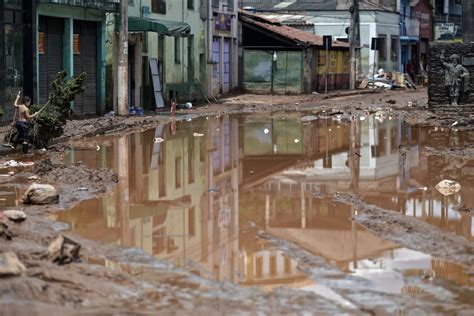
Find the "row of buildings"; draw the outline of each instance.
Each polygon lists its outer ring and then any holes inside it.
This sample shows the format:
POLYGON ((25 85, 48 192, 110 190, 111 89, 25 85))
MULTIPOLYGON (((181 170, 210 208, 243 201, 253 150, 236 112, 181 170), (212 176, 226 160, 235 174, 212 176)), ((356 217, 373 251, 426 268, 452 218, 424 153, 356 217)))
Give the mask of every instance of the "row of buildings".
MULTIPOLYGON (((252 91, 278 93, 307 93, 326 90, 326 73, 328 73, 328 90, 348 88, 348 36, 350 0, 283 0, 129 0, 128 16, 129 30, 128 46, 129 60, 129 106, 153 110, 160 101, 156 94, 161 94, 167 104, 174 96, 183 102, 224 94, 237 87, 252 91), (334 41, 327 57, 322 44, 322 35, 331 35, 334 41)), ((98 115, 115 108, 117 93, 116 78, 117 24, 119 0, 0 0, 0 104, 7 113, 18 89, 33 97, 35 103, 44 103, 51 89, 50 84, 59 70, 66 69, 70 75, 87 72, 86 92, 75 100, 73 107, 77 116, 98 115)), ((434 40, 448 41, 453 40, 472 40, 472 29, 462 31, 462 25, 469 25, 470 18, 463 16, 463 6, 460 0, 386 0, 361 2, 361 42, 362 72, 366 75, 376 69, 405 72, 409 64, 419 73, 425 68, 430 42, 434 40), (370 44, 373 37, 380 38, 378 52, 371 50, 370 44)), ((465 15, 472 13, 472 7, 464 1, 465 15)))

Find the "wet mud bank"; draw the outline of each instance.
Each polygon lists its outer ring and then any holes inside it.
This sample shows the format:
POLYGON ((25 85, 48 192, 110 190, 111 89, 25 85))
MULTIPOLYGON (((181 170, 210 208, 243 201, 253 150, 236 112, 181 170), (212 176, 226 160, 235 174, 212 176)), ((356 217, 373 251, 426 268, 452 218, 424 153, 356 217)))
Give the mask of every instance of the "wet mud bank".
POLYGON ((474 277, 474 243, 466 238, 450 233, 445 232, 421 220, 405 216, 399 213, 368 204, 359 197, 355 195, 351 194, 338 193, 333 196, 333 200, 339 203, 344 203, 355 207, 357 214, 350 219, 358 223, 374 234, 382 238, 396 243, 402 246, 430 254, 436 257, 461 264, 469 271, 468 273, 474 277))
MULTIPOLYGON (((175 118, 157 116, 120 118, 112 117, 69 122, 63 137, 43 156, 35 160, 35 165, 2 180, 1 186, 15 189, 16 199, 7 194, 5 208, 25 210, 29 218, 19 225, 3 219, 14 238, 10 241, 0 239, 0 252, 13 251, 28 269, 23 276, 0 278, 0 313, 35 312, 42 315, 51 311, 103 313, 153 311, 192 313, 258 313, 277 314, 310 312, 368 314, 405 312, 463 312, 472 307, 460 292, 460 288, 472 294, 474 251, 472 240, 461 237, 469 233, 456 216, 444 230, 417 218, 391 211, 384 200, 375 206, 358 196, 343 194, 330 195, 334 188, 348 183, 341 175, 355 164, 350 157, 357 156, 348 149, 352 126, 367 133, 377 132, 375 139, 386 139, 388 145, 373 144, 366 152, 357 152, 364 159, 370 155, 390 171, 398 163, 398 155, 412 157, 417 144, 395 143, 405 135, 404 123, 394 123, 396 117, 425 126, 439 124, 462 131, 471 129, 470 121, 456 116, 439 116, 426 112, 424 93, 383 92, 361 96, 342 96, 329 100, 321 96, 302 98, 257 96, 250 99, 225 99, 224 104, 185 111, 175 118), (48 246, 61 233, 82 244, 80 261, 60 266, 43 258, 48 246), (15 202, 32 182, 51 183, 61 192, 59 205, 27 206, 15 202), (394 289, 385 285, 373 290, 378 278, 360 276, 379 265, 404 265, 407 254, 411 265, 382 271, 402 284, 394 289), (334 183, 301 181, 302 174, 313 180, 310 167, 320 166, 322 179, 328 169, 344 170, 328 176, 338 178, 334 183), (459 275, 431 279, 440 272, 462 266, 459 275), (303 123, 302 115, 312 115, 320 119, 303 123), (426 254, 454 263, 454 268, 431 257, 426 254), (298 152, 312 144, 319 146, 304 153, 298 152), (128 149, 124 157, 118 150, 124 143, 128 149), (127 172, 119 169, 126 156, 127 172), (363 252, 363 243, 370 244, 371 251, 363 252), (395 164, 385 163, 384 156, 390 156, 395 164), (167 169, 170 173, 163 177, 157 170, 167 169), (419 294, 410 300, 405 294, 411 292, 419 294), (231 113, 240 114, 232 119, 222 115, 231 113), (400 246, 424 252, 414 254, 400 246), (305 111, 295 119, 289 114, 305 111), (359 129, 353 121, 368 125, 359 129), (319 154, 331 152, 331 160, 319 154), (357 223, 367 230, 358 233, 357 223), (396 138, 384 132, 397 131, 396 138), (294 187, 301 187, 302 192, 292 192, 294 187), (358 211, 354 216, 347 205, 358 211), (264 137, 276 137, 269 143, 264 137)), ((432 166, 443 166, 441 175, 459 179, 463 186, 470 181, 458 170, 471 170, 472 149, 467 136, 459 136, 439 147, 427 142, 421 145, 421 164, 433 157, 432 166)), ((380 186, 393 181, 383 175, 380 186)))

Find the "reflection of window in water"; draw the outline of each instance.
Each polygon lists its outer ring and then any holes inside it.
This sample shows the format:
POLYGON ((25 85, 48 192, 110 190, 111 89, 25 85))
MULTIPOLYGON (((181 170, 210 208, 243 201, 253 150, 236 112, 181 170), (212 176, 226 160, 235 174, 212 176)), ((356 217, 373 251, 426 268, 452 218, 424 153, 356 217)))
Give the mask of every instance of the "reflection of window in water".
POLYGON ((196 222, 195 207, 193 207, 188 210, 188 232, 189 238, 194 237, 196 234, 196 222))
POLYGON ((262 278, 263 276, 263 256, 260 256, 256 257, 256 264, 255 277, 258 278, 262 278))
POLYGON ((398 152, 398 145, 399 147, 398 140, 398 128, 396 127, 392 127, 391 130, 390 134, 391 144, 391 153, 395 153, 398 152))
POLYGON ((159 197, 165 197, 167 193, 166 190, 166 154, 165 156, 166 150, 166 145, 164 141, 162 144, 161 142, 161 149, 159 155, 158 161, 159 191, 159 197))
POLYGON ((182 184, 182 178, 181 180, 182 172, 182 168, 181 164, 182 160, 181 157, 179 157, 175 159, 175 188, 180 188, 182 184))
POLYGON ((378 134, 377 140, 377 144, 371 146, 371 156, 374 158, 385 156, 387 155, 387 130, 384 128, 378 128, 377 131, 377 136, 378 134))
POLYGON ((164 227, 157 230, 153 233, 153 254, 158 254, 162 252, 166 249, 165 245, 166 241, 166 237, 165 236, 166 232, 166 228, 164 227))
POLYGON ((272 254, 270 257, 270 275, 275 276, 277 273, 277 258, 275 254, 272 254))
POLYGON ((292 270, 291 263, 291 259, 289 257, 285 256, 284 259, 284 270, 285 274, 290 274, 292 270))
POLYGON ((190 184, 194 183, 195 179, 195 142, 196 142, 198 138, 188 138, 188 183, 190 184))

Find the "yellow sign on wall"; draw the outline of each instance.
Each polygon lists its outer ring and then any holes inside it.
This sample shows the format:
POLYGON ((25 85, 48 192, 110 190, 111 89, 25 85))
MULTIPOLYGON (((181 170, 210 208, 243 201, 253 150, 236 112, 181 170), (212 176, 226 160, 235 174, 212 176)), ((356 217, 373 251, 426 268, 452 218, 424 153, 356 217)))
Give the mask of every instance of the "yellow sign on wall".
MULTIPOLYGON (((328 74, 345 74, 349 73, 350 69, 349 62, 349 51, 336 51, 332 50, 328 52, 329 55, 328 74)), ((317 73, 320 75, 326 75, 326 51, 322 50, 319 50, 318 59, 318 69, 317 73)))

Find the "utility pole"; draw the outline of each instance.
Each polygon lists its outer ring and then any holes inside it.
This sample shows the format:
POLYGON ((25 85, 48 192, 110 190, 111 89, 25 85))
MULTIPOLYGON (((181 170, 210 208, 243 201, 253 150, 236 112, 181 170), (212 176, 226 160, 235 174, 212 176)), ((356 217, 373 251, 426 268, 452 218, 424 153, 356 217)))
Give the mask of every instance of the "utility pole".
POLYGON ((350 89, 355 91, 358 76, 358 72, 360 64, 360 25, 359 4, 359 0, 353 0, 353 3, 350 9, 350 27, 349 32, 350 54, 350 89))
POLYGON ((128 46, 128 0, 120 0, 120 25, 118 37, 118 52, 117 83, 118 97, 117 114, 122 116, 124 115, 128 115, 128 46))

